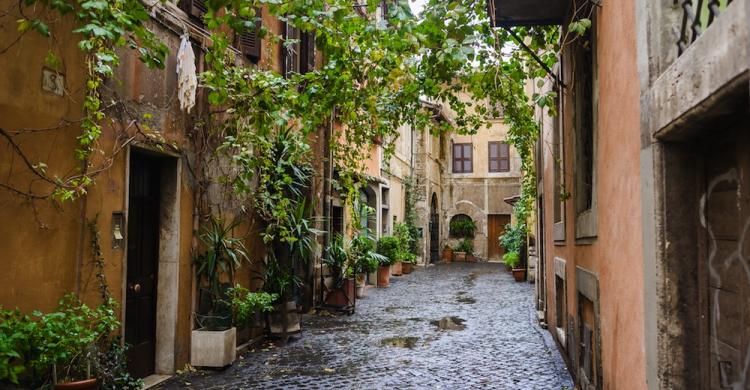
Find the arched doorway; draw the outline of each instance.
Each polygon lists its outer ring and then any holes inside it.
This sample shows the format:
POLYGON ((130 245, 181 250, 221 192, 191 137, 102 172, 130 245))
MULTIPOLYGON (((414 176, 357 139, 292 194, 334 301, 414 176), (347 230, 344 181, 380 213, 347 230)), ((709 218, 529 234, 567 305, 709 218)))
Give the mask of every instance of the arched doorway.
POLYGON ((439 261, 440 256, 439 239, 439 218, 437 200, 437 196, 433 192, 431 202, 431 207, 429 227, 430 237, 430 261, 434 263, 435 262, 439 261))

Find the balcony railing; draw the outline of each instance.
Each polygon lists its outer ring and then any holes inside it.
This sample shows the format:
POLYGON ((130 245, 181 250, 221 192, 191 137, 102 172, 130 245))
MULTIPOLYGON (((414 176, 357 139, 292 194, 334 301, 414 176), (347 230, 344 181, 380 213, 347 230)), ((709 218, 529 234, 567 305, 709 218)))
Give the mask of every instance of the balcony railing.
POLYGON ((683 17, 679 34, 678 47, 680 55, 697 39, 699 35, 709 27, 717 16, 721 13, 732 0, 675 0, 675 2, 680 1, 683 9, 683 17))

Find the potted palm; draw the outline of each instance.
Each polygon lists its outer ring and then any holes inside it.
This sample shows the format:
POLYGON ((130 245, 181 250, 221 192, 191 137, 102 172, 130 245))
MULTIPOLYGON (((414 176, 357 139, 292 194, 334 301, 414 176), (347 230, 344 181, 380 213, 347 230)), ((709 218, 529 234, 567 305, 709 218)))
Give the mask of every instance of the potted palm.
POLYGON ((354 270, 350 264, 352 256, 351 249, 351 243, 345 239, 342 235, 338 234, 333 237, 326 251, 326 256, 323 260, 323 264, 327 267, 333 278, 333 284, 325 299, 326 304, 340 307, 353 305, 354 293, 355 295, 354 287, 355 283, 353 278, 354 270))
POLYGON ((356 236, 351 242, 351 253, 355 260, 356 286, 356 294, 357 298, 362 298, 365 296, 366 284, 365 280, 368 273, 376 272, 380 264, 384 260, 384 256, 377 253, 375 249, 376 243, 372 236, 366 233, 356 236))
POLYGON ((232 231, 240 224, 239 219, 226 226, 222 218, 212 217, 202 229, 198 237, 207 250, 203 253, 194 257, 201 299, 201 304, 195 318, 199 326, 191 334, 191 365, 201 367, 222 367, 232 363, 236 356, 236 328, 232 326, 231 308, 227 300, 227 290, 234 282, 234 275, 243 262, 249 262, 243 240, 232 236, 232 231))
POLYGON ((399 239, 393 236, 384 236, 377 242, 377 253, 381 255, 380 264, 378 271, 378 287, 388 287, 391 270, 390 271, 392 265, 397 259, 399 247, 399 239))

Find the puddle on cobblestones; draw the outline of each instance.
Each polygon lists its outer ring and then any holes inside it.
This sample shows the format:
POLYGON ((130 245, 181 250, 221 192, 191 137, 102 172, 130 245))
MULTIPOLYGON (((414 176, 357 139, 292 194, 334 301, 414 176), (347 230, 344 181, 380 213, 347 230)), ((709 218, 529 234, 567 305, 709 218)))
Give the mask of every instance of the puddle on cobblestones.
POLYGON ((403 310, 408 308, 405 307, 397 306, 389 306, 391 307, 386 307, 384 310, 389 313, 393 313, 399 310, 403 310))
POLYGON ((453 316, 449 316, 441 319, 437 321, 431 321, 431 324, 438 327, 439 330, 463 330, 467 327, 464 324, 465 320, 461 318, 453 316))
POLYGON ((381 346, 386 346, 413 349, 416 345, 419 339, 418 337, 390 337, 381 340, 381 346))
POLYGON ((406 319, 409 321, 415 322, 419 322, 423 320, 422 318, 411 317, 411 318, 406 319))
POLYGON ((459 291, 456 297, 456 301, 459 303, 468 304, 472 304, 476 303, 476 299, 469 297, 466 296, 467 293, 463 291, 459 291))

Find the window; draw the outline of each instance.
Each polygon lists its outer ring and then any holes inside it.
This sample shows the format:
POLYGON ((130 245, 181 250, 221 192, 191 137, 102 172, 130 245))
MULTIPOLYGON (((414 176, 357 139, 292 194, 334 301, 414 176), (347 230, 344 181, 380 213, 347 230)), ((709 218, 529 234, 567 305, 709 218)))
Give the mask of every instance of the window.
POLYGON ((562 122, 563 108, 561 104, 560 92, 556 89, 555 105, 558 115, 552 118, 553 122, 552 131, 552 142, 553 183, 553 216, 554 220, 553 231, 554 240, 559 242, 565 240, 565 199, 567 195, 564 179, 565 164, 564 141, 563 143, 562 122))
POLYGON ((259 35, 262 21, 262 9, 256 9, 256 14, 254 27, 246 27, 237 37, 237 46, 242 53, 254 62, 258 62, 261 57, 262 41, 259 35))
POLYGON ((472 143, 457 143, 453 145, 453 173, 473 173, 473 166, 472 143))
POLYGON ((488 154, 489 172, 510 172, 510 161, 509 144, 502 142, 489 142, 488 147, 488 154))
POLYGON ((203 20, 203 16, 207 11, 206 0, 179 0, 178 7, 188 14, 193 19, 198 21, 202 24, 203 20))
POLYGON ((499 102, 495 102, 497 103, 491 104, 489 108, 488 106, 489 114, 488 112, 488 117, 492 119, 500 119, 504 118, 504 109, 503 105, 499 102))
POLYGON ((283 50, 284 56, 283 64, 285 77, 289 77, 290 73, 297 73, 304 74, 314 69, 315 61, 314 55, 315 47, 315 32, 302 33, 299 29, 286 24, 284 26, 284 39, 295 40, 296 42, 285 45, 283 50))

